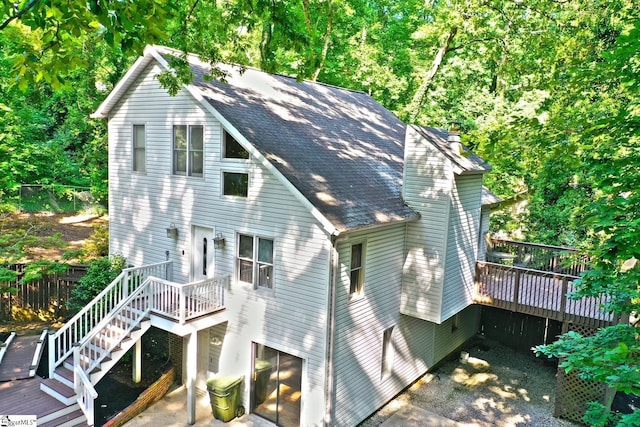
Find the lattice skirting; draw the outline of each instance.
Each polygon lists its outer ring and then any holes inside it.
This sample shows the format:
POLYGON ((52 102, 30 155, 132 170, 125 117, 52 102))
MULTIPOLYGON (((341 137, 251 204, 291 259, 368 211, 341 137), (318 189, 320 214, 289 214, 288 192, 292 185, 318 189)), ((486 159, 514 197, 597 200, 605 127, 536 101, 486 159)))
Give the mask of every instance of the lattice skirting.
MULTIPOLYGON (((585 424, 583 418, 589 402, 596 401, 604 404, 612 391, 604 384, 581 379, 578 375, 575 370, 567 374, 562 368, 558 368, 557 384, 554 416, 575 422, 585 424)), ((584 336, 589 336, 593 335, 597 332, 597 328, 574 324, 565 323, 563 326, 563 333, 570 331, 574 331, 579 333, 584 336)))

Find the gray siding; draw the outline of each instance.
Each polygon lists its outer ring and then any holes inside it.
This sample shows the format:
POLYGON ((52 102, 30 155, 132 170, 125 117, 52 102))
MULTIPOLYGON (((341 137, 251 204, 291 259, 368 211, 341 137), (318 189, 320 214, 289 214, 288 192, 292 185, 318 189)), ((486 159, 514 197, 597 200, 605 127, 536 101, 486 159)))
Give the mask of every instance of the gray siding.
POLYGON ((365 234, 356 234, 338 245, 339 259, 339 273, 336 300, 335 382, 336 412, 334 422, 335 426, 352 426, 363 420, 417 378, 428 369, 433 347, 433 324, 400 314, 401 280, 405 231, 405 225, 396 225, 365 234), (365 256, 364 289, 362 297, 349 299, 350 248, 352 243, 365 242, 365 256), (395 350, 393 368, 389 376, 382 377, 382 347, 384 330, 394 325, 394 344, 395 350))
MULTIPOLYGON (((255 161, 237 161, 221 159, 221 124, 185 90, 170 98, 153 77, 161 70, 150 65, 113 110, 109 120, 110 199, 110 252, 124 255, 135 266, 164 260, 166 250, 174 262, 173 280, 179 282, 190 281, 191 229, 195 225, 213 228, 215 233, 222 233, 226 240, 226 248, 215 250, 215 274, 233 276, 226 298, 230 318, 219 354, 211 355, 220 373, 250 377, 251 342, 258 342, 304 359, 304 376, 302 388, 302 425, 320 425, 324 410, 325 367, 330 241, 308 211, 287 189, 280 180, 255 161), (256 290, 235 280, 235 237, 238 232, 255 234, 275 239, 274 290, 256 290), (204 178, 172 176, 171 164, 172 124, 204 124, 204 178), (143 174, 131 172, 131 130, 133 124, 146 124, 147 172, 143 174), (248 199, 221 196, 221 170, 249 172, 250 189, 248 199), (166 228, 173 223, 180 231, 177 239, 166 238, 166 228)), ((249 389, 247 385, 242 403, 248 407, 249 389)))
POLYGON ((403 196, 408 205, 420 213, 421 219, 407 225, 406 250, 407 254, 403 269, 401 312, 425 320, 440 322, 441 318, 443 285, 447 243, 447 234, 451 205, 449 201, 453 179, 453 172, 449 161, 431 144, 423 140, 412 128, 408 127, 405 145, 405 166, 403 196))
POLYGON ((475 335, 478 331, 480 319, 480 306, 476 305, 472 305, 457 314, 458 318, 458 327, 455 329, 452 328, 453 317, 451 317, 439 325, 434 325, 434 333, 433 364, 437 363, 441 361, 475 335))
POLYGON ((474 175, 464 175, 455 177, 450 200, 451 205, 449 226, 447 242, 447 252, 441 318, 446 319, 473 303, 475 265, 477 254, 480 219, 482 184, 482 175, 476 174, 474 175))
POLYGON ((491 208, 488 206, 482 206, 481 211, 480 229, 478 247, 478 253, 477 257, 479 261, 486 261, 486 254, 488 246, 488 242, 487 242, 490 226, 490 222, 491 208))

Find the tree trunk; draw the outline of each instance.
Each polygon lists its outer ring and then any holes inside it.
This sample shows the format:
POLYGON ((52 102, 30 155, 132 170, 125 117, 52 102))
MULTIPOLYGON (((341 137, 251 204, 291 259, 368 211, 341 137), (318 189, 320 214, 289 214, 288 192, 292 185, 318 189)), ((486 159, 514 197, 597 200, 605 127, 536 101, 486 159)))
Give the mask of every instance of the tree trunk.
POLYGON ((437 52, 432 62, 431 67, 425 76, 422 82, 418 88, 411 102, 408 113, 409 122, 411 123, 415 121, 422 106, 427 92, 430 86, 432 81, 436 74, 447 52, 449 51, 452 41, 457 33, 458 29, 457 27, 452 27, 446 39, 437 52))
POLYGON ((333 1, 329 0, 329 8, 327 18, 328 19, 327 28, 324 37, 324 42, 321 54, 316 63, 315 69, 312 76, 312 80, 316 81, 320 73, 325 61, 328 51, 331 38, 333 22, 333 1))

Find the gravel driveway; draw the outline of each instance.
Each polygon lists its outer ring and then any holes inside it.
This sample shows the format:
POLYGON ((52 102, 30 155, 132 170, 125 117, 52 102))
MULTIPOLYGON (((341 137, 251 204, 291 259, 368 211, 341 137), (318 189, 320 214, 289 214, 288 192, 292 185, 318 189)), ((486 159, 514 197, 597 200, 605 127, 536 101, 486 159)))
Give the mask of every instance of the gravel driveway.
POLYGON ((555 375, 556 368, 530 355, 520 354, 494 341, 479 339, 465 349, 469 354, 468 363, 463 363, 458 359, 446 362, 433 372, 427 374, 368 419, 361 423, 360 427, 369 427, 378 426, 400 409, 409 404, 454 420, 465 426, 533 426, 537 427, 550 426, 579 426, 574 423, 553 417, 556 385, 555 375))

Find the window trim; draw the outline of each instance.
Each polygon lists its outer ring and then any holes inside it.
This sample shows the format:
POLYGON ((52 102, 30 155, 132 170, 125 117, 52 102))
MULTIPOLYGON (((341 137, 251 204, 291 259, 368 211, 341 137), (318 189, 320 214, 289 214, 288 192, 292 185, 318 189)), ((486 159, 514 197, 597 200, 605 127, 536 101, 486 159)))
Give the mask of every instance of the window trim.
POLYGON ((382 348, 381 361, 381 379, 384 379, 390 377, 393 371, 395 355, 395 324, 383 330, 382 348))
POLYGON ((349 299, 354 300, 361 299, 364 295, 365 282, 366 268, 366 240, 358 240, 352 242, 349 247, 349 258, 348 269, 349 299), (353 251, 355 246, 361 246, 360 257, 360 266, 355 268, 353 266, 353 251), (352 284, 352 275, 355 270, 359 270, 359 282, 354 291, 352 284))
POLYGON ((132 132, 131 143, 132 154, 131 159, 131 171, 137 173, 142 174, 146 174, 147 148, 147 139, 146 124, 133 123, 131 129, 132 132), (136 147, 137 137, 136 128, 141 127, 143 130, 143 143, 142 147, 136 147), (142 170, 138 169, 140 165, 137 164, 136 159, 137 150, 141 150, 143 154, 142 170))
POLYGON ((221 176, 220 179, 220 191, 222 197, 228 197, 232 198, 247 199, 249 196, 249 191, 251 183, 251 177, 249 171, 237 171, 224 169, 220 171, 221 176), (247 175, 246 195, 225 194, 225 175, 228 174, 247 175))
POLYGON ((197 123, 187 124, 189 123, 172 123, 171 144, 171 173, 175 176, 181 176, 195 178, 204 178, 205 172, 205 125, 197 123), (177 171, 176 152, 176 128, 185 126, 186 138, 186 148, 183 150, 178 150, 184 152, 185 158, 185 172, 177 171), (192 147, 192 128, 200 127, 202 130, 202 148, 195 150, 192 147), (201 166, 203 172, 194 174, 193 169, 192 155, 195 153, 201 153, 202 162, 201 166))
POLYGON ((231 133, 226 130, 227 129, 222 128, 221 154, 221 159, 225 161, 238 162, 245 163, 249 161, 251 156, 248 150, 245 149, 231 133), (237 157, 227 157, 227 137, 229 137, 235 141, 235 143, 239 145, 247 154, 247 158, 237 157))
POLYGON ((273 291, 275 287, 275 270, 276 248, 276 243, 274 237, 268 237, 263 235, 246 232, 236 232, 236 248, 234 257, 235 259, 235 275, 236 281, 242 284, 250 286, 255 290, 273 291), (271 262, 260 261, 259 256, 259 246, 260 240, 271 241, 272 248, 271 257, 271 262), (240 257, 240 240, 241 236, 252 237, 252 258, 240 257), (252 282, 241 280, 241 270, 240 265, 241 261, 248 261, 252 263, 251 274, 252 282), (260 272, 261 266, 271 266, 271 273, 270 286, 264 286, 260 284, 260 272))

